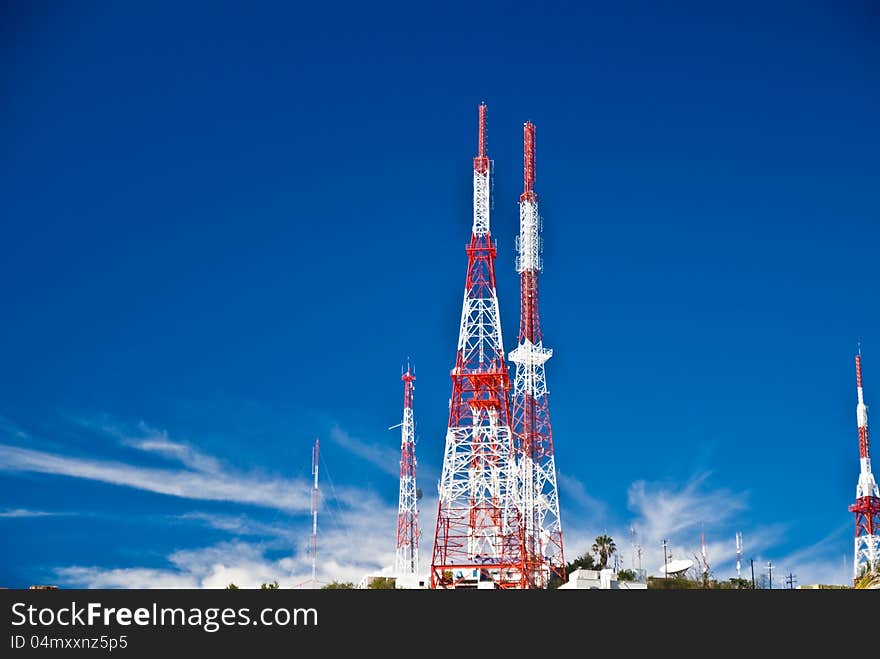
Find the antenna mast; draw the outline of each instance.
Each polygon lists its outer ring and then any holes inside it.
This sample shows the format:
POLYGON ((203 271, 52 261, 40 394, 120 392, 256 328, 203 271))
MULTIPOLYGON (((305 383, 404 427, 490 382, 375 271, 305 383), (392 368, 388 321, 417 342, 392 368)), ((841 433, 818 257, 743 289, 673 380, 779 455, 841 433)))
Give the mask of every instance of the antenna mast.
POLYGON ((736 566, 737 578, 740 579, 741 577, 741 565, 743 553, 742 533, 737 531, 736 536, 736 566))
POLYGON ((707 548, 705 541, 705 535, 704 531, 701 531, 701 554, 702 572, 704 580, 708 579, 709 571, 708 557, 707 548))
POLYGON ((856 502, 849 507, 849 511, 855 514, 855 532, 853 574, 854 580, 859 578, 867 571, 880 569, 880 514, 880 493, 871 469, 867 409, 864 400, 862 382, 861 353, 860 348, 855 358, 857 386, 857 420, 859 444, 860 472, 857 485, 856 502))
POLYGON ((312 454, 312 472, 314 479, 311 501, 312 527, 312 582, 317 584, 317 530, 318 498, 319 494, 318 485, 319 459, 319 440, 316 438, 312 454))
POLYGON ((524 143, 523 192, 520 197, 520 230, 516 243, 517 251, 516 270, 520 275, 520 325, 518 346, 509 354, 509 361, 517 365, 513 388, 513 431, 519 481, 518 493, 524 526, 526 561, 529 565, 528 579, 533 588, 546 588, 552 573, 562 580, 566 581, 562 533, 545 364, 554 352, 543 345, 539 313, 539 274, 542 269, 541 248, 541 223, 534 184, 536 176, 535 160, 535 125, 527 121, 524 125, 524 143))
POLYGON ((419 570, 419 537, 417 500, 419 493, 416 486, 416 467, 413 398, 415 376, 408 363, 406 371, 400 378, 404 383, 404 398, 403 417, 401 425, 401 446, 399 500, 395 568, 396 575, 417 574, 419 570))
POLYGON ((528 588, 531 580, 526 564, 519 498, 517 492, 517 465, 513 457, 509 402, 510 381, 504 353, 494 266, 497 249, 490 233, 490 162, 486 154, 486 106, 479 105, 478 150, 473 162, 473 223, 470 243, 467 248, 468 262, 455 364, 451 372, 452 388, 442 470, 438 491, 439 499, 431 565, 430 588, 528 588))

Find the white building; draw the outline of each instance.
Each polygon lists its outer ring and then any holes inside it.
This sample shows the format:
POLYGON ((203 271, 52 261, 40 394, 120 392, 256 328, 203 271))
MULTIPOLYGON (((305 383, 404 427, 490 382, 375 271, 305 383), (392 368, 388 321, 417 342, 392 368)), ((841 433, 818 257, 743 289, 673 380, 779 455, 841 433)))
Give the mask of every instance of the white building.
POLYGON ((394 583, 394 589, 424 589, 428 588, 428 582, 427 575, 416 575, 410 574, 400 575, 376 574, 368 574, 363 577, 356 587, 359 589, 369 589, 372 582, 375 578, 391 579, 394 583))
POLYGON ((600 571, 580 569, 573 571, 569 576, 569 580, 565 583, 559 586, 559 590, 576 589, 622 590, 647 590, 647 584, 642 582, 620 581, 616 579, 616 575, 612 569, 607 568, 600 571))

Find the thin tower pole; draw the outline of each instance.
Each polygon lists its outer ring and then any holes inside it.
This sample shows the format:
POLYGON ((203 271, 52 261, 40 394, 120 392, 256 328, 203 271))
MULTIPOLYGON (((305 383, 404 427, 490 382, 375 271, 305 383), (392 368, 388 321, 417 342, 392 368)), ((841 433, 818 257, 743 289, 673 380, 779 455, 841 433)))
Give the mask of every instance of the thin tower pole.
POLYGON ((312 471, 314 479, 311 501, 312 527, 312 579, 313 583, 317 583, 317 527, 318 505, 318 498, 319 492, 318 488, 319 456, 319 441, 316 437, 313 453, 312 471))

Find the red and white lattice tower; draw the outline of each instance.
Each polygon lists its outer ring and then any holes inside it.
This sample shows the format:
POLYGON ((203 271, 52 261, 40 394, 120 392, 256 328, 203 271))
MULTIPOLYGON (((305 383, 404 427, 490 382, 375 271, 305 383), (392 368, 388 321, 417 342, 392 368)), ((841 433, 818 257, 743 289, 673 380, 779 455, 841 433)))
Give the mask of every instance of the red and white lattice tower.
POLYGON ((524 126, 524 190, 520 198, 520 231, 517 242, 516 270, 520 275, 520 322, 518 346, 509 354, 509 361, 517 365, 513 388, 513 431, 519 479, 518 489, 524 532, 530 587, 545 588, 552 572, 565 581, 565 567, 554 452, 552 437, 545 363, 552 355, 552 350, 543 346, 539 314, 538 276, 542 268, 541 227, 537 195, 534 190, 535 172, 535 126, 528 121, 524 126))
POLYGON ((855 516, 854 573, 854 578, 858 578, 867 570, 880 570, 880 492, 871 470, 867 412, 863 396, 861 365, 861 354, 856 355, 857 397, 857 420, 859 441, 860 471, 856 493, 856 502, 848 508, 855 516))
POLYGON ((431 565, 430 588, 527 588, 522 529, 519 520, 508 398, 510 383, 504 353, 494 266, 496 251, 490 232, 490 161, 486 154, 486 106, 480 104, 478 154, 474 161, 473 184, 473 220, 471 241, 467 248, 468 264, 455 366, 451 373, 453 384, 441 479, 439 485, 439 503, 431 565))
POLYGON ((401 378, 404 383, 404 398, 403 417, 401 425, 401 444, 399 501, 395 569, 396 575, 415 574, 419 573, 419 537, 416 476, 415 435, 414 426, 413 397, 415 376, 408 366, 401 378))

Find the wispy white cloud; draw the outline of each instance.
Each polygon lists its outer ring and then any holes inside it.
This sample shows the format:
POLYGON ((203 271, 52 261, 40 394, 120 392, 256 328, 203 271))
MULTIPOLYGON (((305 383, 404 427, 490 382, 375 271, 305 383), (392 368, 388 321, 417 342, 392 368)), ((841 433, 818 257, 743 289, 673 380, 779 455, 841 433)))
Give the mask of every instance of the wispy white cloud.
POLYGON ((226 515, 196 512, 192 512, 176 516, 176 519, 183 521, 190 521, 202 524, 214 529, 224 531, 236 536, 249 536, 263 538, 273 538, 289 540, 298 536, 302 533, 291 524, 271 523, 265 523, 257 521, 246 515, 226 515))
POLYGON ((0 518, 33 518, 55 516, 63 513, 57 513, 25 509, 7 509, 0 512, 0 518))
MULTIPOLYGON (((628 506, 632 515, 627 524, 613 523, 607 526, 596 523, 570 525, 566 537, 569 559, 589 550, 596 535, 606 532, 616 540, 623 567, 631 567, 636 557, 631 541, 630 527, 636 531, 636 543, 641 549, 641 566, 650 574, 662 574, 663 556, 662 542, 666 539, 668 553, 675 559, 694 559, 700 554, 701 535, 705 533, 709 563, 714 574, 721 579, 731 576, 735 559, 735 532, 741 529, 741 514, 748 510, 748 493, 710 487, 710 474, 702 473, 694 476, 682 485, 636 481, 628 489, 628 506)), ((786 530, 780 524, 745 527, 745 540, 749 554, 754 556, 780 542, 786 530)))
POLYGON ((158 469, 117 462, 68 456, 0 444, 0 470, 46 473, 109 483, 182 498, 236 502, 292 511, 308 511, 310 498, 308 484, 301 480, 293 480, 250 474, 241 474, 226 470, 213 471, 158 469))
POLYGON ((152 426, 143 421, 138 422, 134 429, 114 423, 105 422, 97 426, 86 421, 80 420, 81 424, 95 428, 115 438, 124 445, 146 452, 153 453, 182 464, 196 471, 207 473, 218 473, 222 471, 222 462, 215 457, 206 454, 189 444, 171 439, 167 430, 160 429, 152 426))
MULTIPOLYGON (((136 567, 67 566, 55 570, 61 584, 90 588, 224 588, 231 582, 243 588, 257 588, 262 583, 277 580, 282 588, 290 588, 309 582, 311 575, 310 528, 302 520, 289 528, 254 523, 243 517, 207 515, 194 513, 181 517, 240 535, 265 535, 283 538, 291 553, 280 558, 267 558, 267 550, 279 545, 270 538, 248 543, 239 539, 207 547, 177 551, 167 556, 167 566, 158 568, 136 567)), ((341 508, 334 519, 324 516, 324 521, 319 521, 318 552, 318 578, 322 583, 335 580, 357 582, 366 574, 390 573, 394 555, 396 510, 368 491, 362 491, 355 506, 341 508)))
POLYGON ((557 483, 564 501, 560 504, 568 513, 564 519, 571 516, 582 519, 585 515, 594 519, 604 518, 607 508, 605 503, 590 495, 581 481, 574 477, 559 471, 557 471, 557 483), (576 514, 572 516, 571 504, 576 505, 576 514))
POLYGON ((330 433, 331 439, 345 449, 375 466, 387 474, 395 477, 399 477, 399 463, 400 457, 399 450, 395 450, 389 446, 370 444, 354 437, 338 426, 332 426, 330 433))
MULTIPOLYGON (((789 554, 773 559, 775 577, 774 582, 781 585, 785 576, 792 572, 796 577, 798 584, 852 584, 852 555, 836 551, 844 547, 850 548, 851 542, 844 542, 846 535, 852 532, 852 523, 846 523, 840 525, 820 539, 809 545, 789 554)), ((759 561, 763 572, 766 568, 767 560, 763 558, 759 561)))
POLYGON ((56 569, 56 573, 61 584, 73 587, 94 588, 98 589, 109 588, 147 588, 160 589, 199 588, 200 584, 194 575, 186 574, 175 570, 139 568, 122 568, 110 569, 99 567, 84 567, 74 566, 56 569))
MULTIPOLYGON (((395 478, 399 478, 400 472, 400 461, 399 432, 396 436, 398 442, 389 439, 389 445, 368 443, 353 436, 335 424, 331 429, 330 434, 332 440, 342 447, 373 465, 385 473, 395 478)), ((433 487, 439 478, 435 470, 423 462, 419 462, 418 469, 418 480, 433 487)))
MULTIPOLYGON (((43 473, 108 483, 182 498, 256 505, 295 515, 309 511, 311 483, 252 473, 239 473, 193 446, 170 438, 167 432, 140 423, 134 431, 104 424, 98 428, 124 445, 166 458, 181 467, 155 468, 124 462, 68 455, 0 443, 0 470, 43 473)), ((232 581, 242 587, 258 587, 260 583, 276 579, 284 586, 292 586, 307 580, 311 574, 310 524, 305 514, 265 523, 245 514, 210 514, 197 510, 175 518, 181 522, 200 523, 230 534, 230 540, 213 546, 176 551, 168 555, 166 566, 62 566, 56 572, 61 584, 96 588, 129 587, 189 588, 193 587, 220 588, 232 581), (279 559, 266 556, 287 547, 289 555, 279 559)), ((336 580, 357 581, 366 574, 390 573, 394 555, 396 508, 369 490, 341 483, 332 488, 322 488, 319 515, 319 578, 324 581, 336 580)), ((422 561, 429 561, 435 509, 432 501, 422 516, 422 528, 430 531, 423 540, 422 561)), ((378 463, 397 454, 390 447, 382 457, 358 440, 351 440, 378 463)), ((335 435, 343 444, 349 436, 337 426, 335 435)), ((7 516, 24 516, 27 511, 7 511, 7 516)))
POLYGON ((673 487, 651 486, 644 481, 636 481, 630 488, 628 494, 628 506, 639 516, 644 533, 650 537, 675 536, 688 531, 695 531, 708 523, 715 526, 728 521, 731 516, 747 508, 746 493, 737 493, 724 489, 709 490, 705 485, 710 474, 698 474, 680 488, 673 487))

